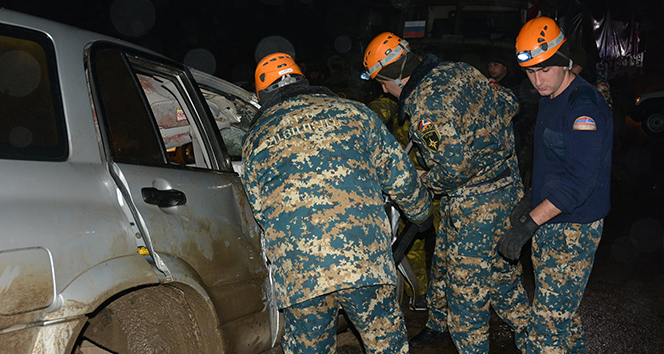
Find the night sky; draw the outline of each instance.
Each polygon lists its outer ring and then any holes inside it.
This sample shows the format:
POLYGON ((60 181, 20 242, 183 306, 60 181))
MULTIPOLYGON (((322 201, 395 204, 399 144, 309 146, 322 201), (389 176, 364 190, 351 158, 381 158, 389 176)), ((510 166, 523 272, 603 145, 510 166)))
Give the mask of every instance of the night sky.
MULTIPOLYGON (((408 4, 410 0, 385 0, 381 1, 353 0, 324 1, 320 0, 191 0, 187 1, 165 0, 65 0, 0 0, 0 6, 60 22, 125 40, 144 46, 175 60, 237 83, 252 80, 256 62, 254 57, 256 46, 264 37, 281 36, 293 43, 297 62, 317 62, 323 65, 330 56, 337 54, 356 59, 361 57, 364 47, 373 36, 385 30, 397 31, 399 10, 408 4)), ((594 10, 601 10, 610 1, 616 16, 629 16, 643 12, 640 1, 585 0, 594 10)))
POLYGON ((368 36, 366 30, 372 1, 362 0, 343 0, 331 1, 309 0, 267 0, 219 1, 199 0, 182 1, 166 0, 70 0, 64 1, 20 0, 16 1, 0 1, 2 7, 68 24, 121 39, 147 47, 177 61, 186 63, 223 78, 236 82, 252 79, 256 63, 254 55, 257 44, 264 38, 270 36, 281 36, 293 43, 297 61, 318 61, 322 63, 330 56, 339 53, 347 55, 352 51, 359 54, 363 48, 359 48, 359 36, 368 36))

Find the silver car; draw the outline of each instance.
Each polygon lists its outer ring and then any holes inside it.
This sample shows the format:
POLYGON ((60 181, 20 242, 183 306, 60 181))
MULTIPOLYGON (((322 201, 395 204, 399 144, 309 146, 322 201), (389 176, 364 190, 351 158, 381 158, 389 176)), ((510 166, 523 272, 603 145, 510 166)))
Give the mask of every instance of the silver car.
POLYGON ((261 230, 254 221, 237 173, 233 169, 233 160, 238 160, 242 136, 258 106, 253 95, 233 85, 126 42, 0 8, 0 165, 0 203, 0 353, 75 353, 89 346, 105 351, 124 353, 257 353, 273 348, 280 334, 279 315, 273 304, 269 272, 261 248, 261 230))

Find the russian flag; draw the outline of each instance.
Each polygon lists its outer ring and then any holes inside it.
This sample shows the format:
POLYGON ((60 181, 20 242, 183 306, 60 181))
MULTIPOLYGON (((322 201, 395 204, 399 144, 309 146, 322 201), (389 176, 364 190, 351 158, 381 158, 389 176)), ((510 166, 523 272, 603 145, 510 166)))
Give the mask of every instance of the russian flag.
POLYGON ((424 37, 426 23, 425 19, 420 21, 405 21, 404 25, 404 29, 403 38, 413 38, 424 37))
POLYGON ((427 119, 425 119, 419 123, 418 130, 421 133, 428 129, 433 127, 432 122, 427 119))

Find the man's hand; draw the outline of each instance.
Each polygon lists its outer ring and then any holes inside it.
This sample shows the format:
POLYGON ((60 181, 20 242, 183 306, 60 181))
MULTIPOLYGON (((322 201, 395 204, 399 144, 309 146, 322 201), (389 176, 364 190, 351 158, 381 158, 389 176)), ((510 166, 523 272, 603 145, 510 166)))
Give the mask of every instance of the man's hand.
POLYGON ((518 219, 524 214, 530 212, 531 208, 532 200, 532 189, 527 190, 522 198, 514 208, 510 215, 510 220, 512 225, 516 225, 518 223, 518 219))
POLYGON ((524 245, 532 236, 539 227, 534 221, 528 212, 526 212, 512 224, 512 226, 501 238, 498 242, 498 251, 506 258, 510 260, 516 260, 520 257, 521 250, 524 245))

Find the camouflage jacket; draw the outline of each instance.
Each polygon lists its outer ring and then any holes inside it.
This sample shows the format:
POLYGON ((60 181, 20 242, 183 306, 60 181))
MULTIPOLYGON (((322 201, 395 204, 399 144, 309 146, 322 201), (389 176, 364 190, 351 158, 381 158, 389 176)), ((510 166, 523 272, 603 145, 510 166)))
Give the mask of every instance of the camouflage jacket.
POLYGON ((489 80, 477 70, 468 64, 457 62, 448 62, 440 63, 435 56, 429 55, 424 57, 421 64, 416 68, 402 91, 400 99, 400 114, 402 120, 409 116, 411 137, 420 150, 429 171, 421 177, 426 187, 438 194, 458 194, 463 188, 484 183, 498 177, 508 166, 519 181, 514 148, 514 141, 511 119, 517 112, 519 107, 516 97, 507 89, 499 85, 490 85, 489 80))
POLYGON ((265 104, 258 113, 253 125, 243 144, 243 180, 255 217, 264 230, 265 252, 272 264, 278 306, 282 308, 338 290, 378 284, 396 284, 395 266, 392 259, 390 229, 383 203, 382 192, 388 194, 412 221, 423 221, 430 214, 430 201, 428 193, 417 177, 415 169, 403 150, 376 115, 361 103, 337 97, 326 88, 290 85, 279 89, 283 96, 265 104))

